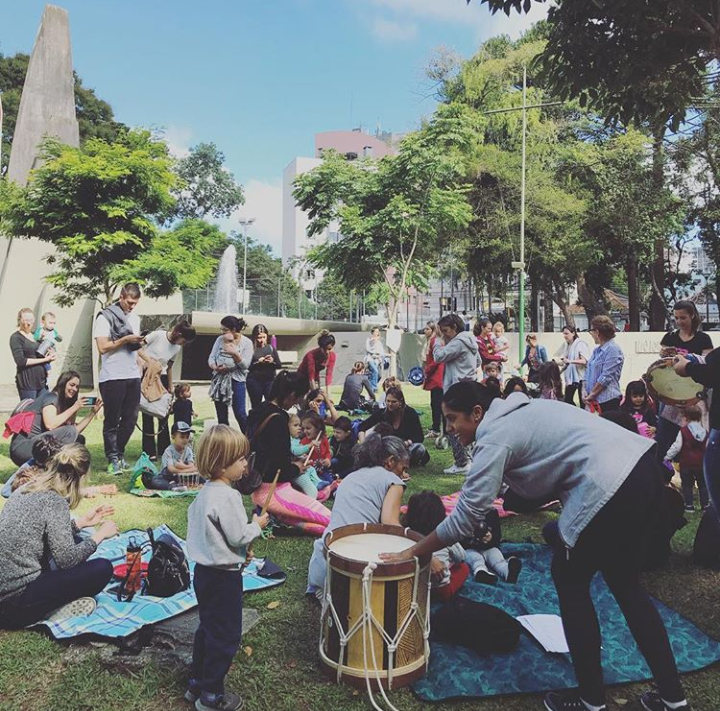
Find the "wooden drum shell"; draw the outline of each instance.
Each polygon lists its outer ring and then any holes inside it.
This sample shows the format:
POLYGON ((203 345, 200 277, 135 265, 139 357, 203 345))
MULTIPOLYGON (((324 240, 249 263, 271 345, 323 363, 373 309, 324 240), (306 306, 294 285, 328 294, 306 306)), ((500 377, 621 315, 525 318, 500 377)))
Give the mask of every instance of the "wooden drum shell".
MULTIPOLYGON (((390 657, 387 643, 378 630, 373 628, 370 632, 379 669, 380 684, 386 689, 406 686, 423 677, 427 671, 428 656, 423 624, 429 614, 430 554, 419 560, 419 580, 415 584, 417 570, 415 559, 392 564, 377 563, 371 585, 370 602, 373 614, 389 637, 394 638, 410 610, 416 589, 418 611, 399 640, 394 656, 392 674, 389 674, 390 657)), ((334 608, 346 635, 363 613, 363 572, 368 562, 347 558, 334 552, 329 546, 340 538, 366 533, 376 533, 399 536, 415 541, 421 538, 418 534, 399 527, 376 524, 358 524, 335 529, 324 543, 328 562, 328 586, 334 608)), ((340 678, 351 686, 366 688, 365 656, 362 630, 358 630, 347 642, 344 661, 339 631, 328 605, 324 605, 321 626, 320 656, 323 670, 335 679, 340 678)), ((372 689, 378 689, 378 676, 370 648, 367 649, 367 661, 372 689)))

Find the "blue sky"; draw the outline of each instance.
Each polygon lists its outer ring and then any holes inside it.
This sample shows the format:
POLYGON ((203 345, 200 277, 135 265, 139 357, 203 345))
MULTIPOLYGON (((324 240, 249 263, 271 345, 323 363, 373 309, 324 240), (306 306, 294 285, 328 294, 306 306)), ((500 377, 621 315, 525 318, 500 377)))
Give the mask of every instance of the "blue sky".
MULTIPOLYGON (((529 18, 494 16, 476 0, 468 6, 464 0, 205 0, 67 0, 58 3, 69 11, 75 67, 85 83, 112 105, 118 119, 130 125, 164 129, 169 144, 178 155, 200 141, 214 141, 226 155, 227 165, 246 189, 247 202, 239 213, 257 218, 250 234, 279 250, 281 234, 281 177, 284 166, 297 155, 313 155, 314 133, 362 126, 372 132, 379 123, 383 129, 401 132, 413 129, 433 108, 432 100, 424 99, 423 69, 434 49, 443 44, 464 57, 471 56, 481 41, 503 31, 515 36, 544 14, 544 6, 535 7, 529 18)), ((0 53, 30 52, 45 3, 41 0, 3 0, 0 10, 0 53)), ((233 220, 223 223, 226 228, 237 227, 233 220)))

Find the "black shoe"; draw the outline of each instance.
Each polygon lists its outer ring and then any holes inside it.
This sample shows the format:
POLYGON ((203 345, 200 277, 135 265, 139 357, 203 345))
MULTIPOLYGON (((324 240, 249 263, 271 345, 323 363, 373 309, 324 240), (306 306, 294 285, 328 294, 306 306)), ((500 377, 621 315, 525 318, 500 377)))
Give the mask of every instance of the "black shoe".
POLYGON ((515 584, 517 581, 522 568, 522 561, 517 556, 513 556, 508 558, 507 562, 508 564, 508 572, 506 580, 507 583, 515 584))
MULTIPOLYGON (((641 695, 640 700, 642 707, 647 711, 671 711, 670 707, 664 702, 658 692, 654 691, 650 691, 641 695)), ((680 711, 690 711, 691 707, 686 701, 684 704, 676 708, 680 711)))
POLYGON ((226 692, 223 694, 218 694, 211 698, 203 694, 195 701, 195 707, 197 711, 240 711, 244 706, 244 701, 240 696, 232 692, 226 692))
POLYGON ((475 582, 493 585, 497 584, 497 576, 489 572, 483 570, 479 570, 475 573, 474 578, 475 582))
MULTIPOLYGON (((563 693, 549 692, 544 699, 544 704, 547 711, 588 711, 586 706, 582 701, 577 691, 563 693)), ((602 711, 606 711, 607 707, 604 705, 600 707, 602 711)))

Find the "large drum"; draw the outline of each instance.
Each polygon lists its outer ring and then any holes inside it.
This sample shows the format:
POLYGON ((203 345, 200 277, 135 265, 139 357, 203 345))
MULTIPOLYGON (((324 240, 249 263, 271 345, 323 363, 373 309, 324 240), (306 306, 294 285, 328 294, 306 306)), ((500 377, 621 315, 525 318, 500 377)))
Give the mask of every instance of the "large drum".
POLYGON ((378 556, 383 552, 398 552, 408 548, 422 536, 401 527, 378 524, 356 524, 338 528, 328 534, 325 540, 325 553, 328 561, 321 622, 320 657, 324 669, 339 681, 364 688, 369 680, 373 688, 393 689, 413 683, 425 674, 429 657, 429 633, 430 555, 392 564, 383 563, 378 556))
POLYGON ((686 407, 697 404, 702 397, 704 387, 696 382, 692 378, 679 376, 673 369, 674 362, 673 358, 665 358, 654 362, 649 368, 645 376, 647 386, 652 396, 665 404, 680 407, 686 407))

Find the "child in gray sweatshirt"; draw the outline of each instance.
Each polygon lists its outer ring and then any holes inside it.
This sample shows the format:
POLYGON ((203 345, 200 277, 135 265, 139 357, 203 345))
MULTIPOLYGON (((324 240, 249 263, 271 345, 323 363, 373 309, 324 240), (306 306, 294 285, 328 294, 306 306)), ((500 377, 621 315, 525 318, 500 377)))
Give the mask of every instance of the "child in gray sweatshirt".
POLYGON ((240 644, 242 635, 242 569, 246 561, 248 546, 268 523, 268 515, 256 516, 249 524, 241 494, 233 486, 248 470, 249 442, 242 433, 225 425, 217 425, 206 431, 199 440, 196 463, 200 474, 208 480, 188 510, 188 550, 190 558, 195 561, 193 583, 198 603, 200 623, 195 636, 191 675, 185 697, 199 711, 236 711, 244 705, 241 696, 224 690, 224 680, 240 644))

